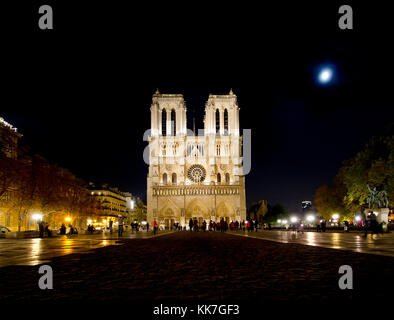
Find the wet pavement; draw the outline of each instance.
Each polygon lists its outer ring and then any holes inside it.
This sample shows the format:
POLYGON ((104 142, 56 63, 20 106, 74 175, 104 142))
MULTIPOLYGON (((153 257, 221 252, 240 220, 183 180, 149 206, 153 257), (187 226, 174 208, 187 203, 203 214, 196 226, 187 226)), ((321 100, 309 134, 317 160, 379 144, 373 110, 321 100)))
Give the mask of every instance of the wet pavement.
MULTIPOLYGON (((119 239, 116 233, 112 234, 76 235, 69 236, 65 235, 52 238, 15 239, 0 239, 0 267, 15 265, 19 265, 32 266, 48 262, 52 258, 77 253, 89 253, 90 250, 113 245, 118 245, 122 244, 122 240, 131 239, 148 239, 154 237, 151 232, 140 232, 136 233, 127 233, 119 239)), ((157 236, 163 235, 167 233, 160 233, 157 236)))
POLYGON ((394 233, 378 234, 370 234, 365 238, 363 233, 346 233, 334 232, 330 233, 304 232, 304 233, 293 231, 267 231, 263 230, 258 232, 242 232, 232 233, 237 235, 273 241, 285 243, 304 244, 302 245, 316 246, 334 249, 346 250, 360 253, 364 253, 382 255, 394 257, 394 233))
MULTIPOLYGON (((379 308, 370 302, 372 297, 383 306, 390 306, 394 279, 391 275, 394 268, 394 258, 386 256, 365 254, 291 243, 284 243, 233 235, 219 232, 175 232, 167 235, 148 239, 129 239, 119 246, 108 246, 92 250, 92 254, 78 253, 52 258, 49 264, 53 270, 53 290, 41 290, 37 284, 41 276, 38 272, 38 266, 9 266, 0 268, 0 301, 17 302, 19 307, 27 302, 33 302, 37 311, 36 302, 44 302, 46 308, 56 302, 65 304, 64 309, 58 309, 56 314, 81 301, 82 308, 95 305, 102 313, 108 306, 113 313, 113 303, 119 303, 117 310, 124 310, 130 316, 146 302, 145 309, 152 320, 152 305, 168 304, 180 305, 184 303, 201 304, 208 302, 224 304, 248 303, 250 308, 264 314, 271 308, 270 302, 277 302, 281 308, 276 311, 280 316, 290 301, 297 305, 297 309, 292 309, 292 317, 296 313, 307 314, 314 303, 324 303, 338 315, 338 306, 348 306, 355 302, 356 309, 379 308), (337 284, 341 275, 337 272, 342 265, 352 266, 354 289, 342 291, 337 284), (301 302, 307 302, 308 308, 299 308, 301 302)), ((217 319, 228 318, 222 315, 217 319)))

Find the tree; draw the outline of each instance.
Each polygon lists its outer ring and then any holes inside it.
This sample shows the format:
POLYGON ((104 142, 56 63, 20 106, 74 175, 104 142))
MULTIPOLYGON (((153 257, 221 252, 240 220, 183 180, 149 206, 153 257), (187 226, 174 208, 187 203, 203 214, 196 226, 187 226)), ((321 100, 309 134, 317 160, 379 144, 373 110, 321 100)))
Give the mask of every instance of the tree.
POLYGON ((377 190, 384 190, 388 193, 389 207, 392 207, 394 203, 394 133, 392 129, 386 135, 374 137, 369 141, 364 150, 360 152, 344 166, 344 183, 347 189, 347 193, 345 199, 345 204, 349 207, 359 206, 359 208, 366 206, 366 200, 369 195, 367 184, 372 188, 376 187, 377 190))
POLYGON ((268 211, 267 202, 266 200, 261 200, 252 204, 248 211, 248 217, 251 219, 256 220, 260 223, 262 223, 263 220, 268 211))
POLYGON ((141 199, 138 199, 133 211, 132 216, 133 221, 137 220, 135 221, 139 222, 146 221, 147 217, 147 208, 146 206, 141 199))
POLYGON ((331 184, 327 185, 323 185, 319 187, 316 191, 314 198, 314 206, 317 210, 320 216, 321 216, 325 219, 330 219, 334 213, 340 214, 341 218, 347 219, 351 211, 346 207, 344 203, 344 199, 346 195, 346 187, 343 182, 343 169, 341 168, 331 184))
POLYGON ((393 207, 394 201, 394 123, 382 135, 378 136, 372 137, 363 150, 351 159, 344 161, 343 165, 334 179, 332 184, 320 186, 316 191, 314 200, 316 208, 323 217, 328 218, 334 213, 339 213, 343 219, 351 219, 355 213, 362 211, 367 206, 366 201, 369 195, 369 191, 367 185, 380 191, 384 189, 387 193, 389 202, 389 207, 393 207))
POLYGON ((286 209, 283 205, 279 204, 276 204, 272 207, 268 205, 268 211, 264 217, 263 220, 263 222, 268 223, 276 223, 277 220, 287 218, 288 214, 286 209))

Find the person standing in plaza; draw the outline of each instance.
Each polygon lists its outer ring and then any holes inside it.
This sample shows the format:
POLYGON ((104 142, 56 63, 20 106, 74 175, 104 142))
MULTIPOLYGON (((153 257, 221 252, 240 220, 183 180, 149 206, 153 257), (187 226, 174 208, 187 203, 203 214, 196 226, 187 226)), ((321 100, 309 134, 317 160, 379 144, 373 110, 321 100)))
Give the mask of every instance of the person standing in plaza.
POLYGON ((118 236, 121 237, 123 233, 123 223, 124 225, 123 217, 121 216, 119 216, 118 223, 118 236))
POLYGON ((155 235, 157 231, 157 223, 155 219, 153 222, 153 234, 155 235))
POLYGON ((346 219, 344 222, 344 231, 346 232, 350 232, 349 228, 350 226, 348 221, 346 219))
POLYGON ((38 221, 39 231, 39 237, 42 238, 43 238, 44 234, 44 226, 42 220, 40 220, 38 221))
POLYGON ((146 227, 148 233, 149 231, 149 222, 147 222, 146 227))
POLYGON ((113 230, 113 221, 114 220, 110 219, 109 224, 110 233, 112 236, 113 230))
POLYGON ((322 220, 321 225, 321 231, 324 232, 326 231, 326 221, 324 220, 322 220))
POLYGON ((320 232, 321 230, 320 219, 317 219, 316 226, 316 232, 320 232))

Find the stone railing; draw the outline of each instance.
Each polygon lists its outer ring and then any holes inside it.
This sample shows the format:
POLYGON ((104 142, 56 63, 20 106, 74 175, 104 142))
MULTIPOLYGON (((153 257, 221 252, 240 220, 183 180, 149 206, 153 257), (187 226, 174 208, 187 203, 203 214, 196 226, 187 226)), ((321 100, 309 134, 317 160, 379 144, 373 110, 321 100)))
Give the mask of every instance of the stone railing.
POLYGON ((200 195, 238 195, 240 191, 240 185, 212 185, 190 186, 168 186, 159 186, 153 187, 153 196, 177 196, 200 195))

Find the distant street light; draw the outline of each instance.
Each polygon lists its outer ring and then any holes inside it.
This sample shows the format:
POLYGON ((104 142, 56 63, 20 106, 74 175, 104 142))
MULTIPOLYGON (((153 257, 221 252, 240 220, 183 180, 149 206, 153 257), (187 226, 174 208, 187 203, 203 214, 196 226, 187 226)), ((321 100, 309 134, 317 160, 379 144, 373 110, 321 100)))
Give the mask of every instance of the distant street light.
POLYGON ((361 217, 360 216, 356 216, 355 219, 358 223, 361 219, 361 217))
POLYGON ((70 222, 71 220, 71 218, 70 217, 66 217, 65 220, 65 221, 70 222))
POLYGON ((298 217, 291 217, 290 221, 293 223, 296 223, 298 219, 296 218, 298 217))
POLYGON ((306 218, 308 222, 313 222, 315 219, 316 218, 312 215, 308 215, 306 218))
POLYGON ((43 218, 42 214, 35 213, 37 214, 33 214, 32 217, 33 219, 37 221, 38 220, 42 220, 42 216, 43 218))
POLYGON ((333 214, 332 218, 336 220, 339 218, 339 214, 333 214))
POLYGON ((283 221, 280 219, 278 219, 277 222, 280 223, 283 221))

